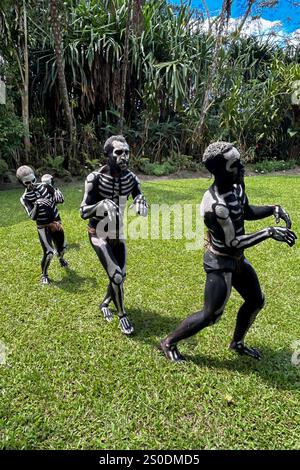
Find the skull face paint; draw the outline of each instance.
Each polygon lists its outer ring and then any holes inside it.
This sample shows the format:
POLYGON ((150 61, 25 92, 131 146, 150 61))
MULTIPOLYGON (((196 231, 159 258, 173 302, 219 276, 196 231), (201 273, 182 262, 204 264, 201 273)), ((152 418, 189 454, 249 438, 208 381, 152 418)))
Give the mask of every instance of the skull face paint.
POLYGON ((235 172, 236 167, 235 163, 239 160, 240 160, 240 155, 238 151, 235 147, 231 147, 233 148, 223 154, 224 158, 227 160, 226 165, 226 171, 231 172, 235 172))
POLYGON ((240 154, 236 148, 232 147, 233 148, 223 154, 223 156, 226 160, 226 164, 225 168, 227 173, 231 174, 232 177, 235 183, 239 183, 243 177, 244 175, 244 166, 240 158, 240 154))
POLYGON ((34 173, 32 169, 28 166, 24 166, 26 165, 19 167, 16 173, 16 176, 19 181, 26 187, 28 188, 32 186, 36 181, 36 178, 34 173))
POLYGON ((122 170, 126 169, 128 165, 129 161, 129 147, 127 143, 125 143, 118 141, 113 141, 112 144, 113 150, 111 155, 115 162, 120 168, 122 170))

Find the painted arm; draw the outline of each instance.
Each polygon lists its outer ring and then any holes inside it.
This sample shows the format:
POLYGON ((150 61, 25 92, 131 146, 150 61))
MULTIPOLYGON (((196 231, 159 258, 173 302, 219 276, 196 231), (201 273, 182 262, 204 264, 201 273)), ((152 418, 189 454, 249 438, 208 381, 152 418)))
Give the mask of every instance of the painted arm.
POLYGON ((37 202, 33 203, 27 199, 25 195, 23 195, 20 199, 20 201, 26 212, 29 217, 33 220, 35 220, 37 216, 37 211, 38 207, 36 203, 37 202))
POLYGON ((279 223, 281 218, 286 223, 286 227, 290 229, 292 224, 291 225, 291 220, 288 214, 280 205, 264 206, 258 206, 250 205, 246 195, 246 199, 244 207, 244 220, 257 220, 265 218, 274 215, 275 217, 276 223, 279 223))
POLYGON ((94 173, 90 173, 87 177, 85 183, 85 191, 83 199, 80 208, 80 214, 83 219, 87 219, 93 217, 96 213, 99 202, 97 199, 99 199, 97 188, 97 178, 94 173))
POLYGON ((219 204, 215 208, 215 212, 217 219, 217 221, 221 227, 224 233, 225 244, 228 248, 245 249, 255 245, 269 238, 272 238, 278 241, 285 242, 290 246, 293 246, 297 237, 292 231, 287 228, 277 227, 268 227, 259 231, 250 234, 240 235, 236 235, 233 223, 230 217, 228 208, 225 205, 219 204))

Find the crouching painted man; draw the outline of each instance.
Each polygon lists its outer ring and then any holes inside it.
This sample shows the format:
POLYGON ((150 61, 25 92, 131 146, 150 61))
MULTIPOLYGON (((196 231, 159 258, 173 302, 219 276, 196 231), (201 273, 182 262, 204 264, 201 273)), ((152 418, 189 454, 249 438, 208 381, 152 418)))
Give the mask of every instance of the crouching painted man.
POLYGON ((180 361, 184 360, 177 347, 178 342, 195 334, 207 326, 215 324, 221 317, 233 286, 242 297, 244 302, 238 312, 234 334, 230 345, 231 349, 242 355, 248 355, 258 360, 262 357, 258 350, 244 344, 245 336, 264 304, 264 298, 256 272, 244 255, 244 250, 270 238, 293 246, 297 237, 291 230, 291 221, 289 216, 280 205, 266 206, 254 206, 249 204, 245 191, 244 180, 244 170, 238 150, 231 144, 226 142, 215 142, 208 146, 203 156, 203 162, 206 167, 214 176, 214 183, 204 195, 201 206, 205 224, 208 229, 208 245, 204 257, 204 268, 206 272, 206 280, 203 309, 186 318, 177 328, 161 341, 160 346, 166 357, 172 361, 180 361), (250 234, 245 234, 244 221, 262 219, 274 215, 277 223, 282 219, 287 227, 269 227, 250 234))
POLYGON ((51 260, 56 252, 58 256, 61 267, 68 267, 68 264, 64 258, 64 254, 66 246, 64 233, 61 222, 61 219, 55 204, 64 202, 64 198, 60 190, 54 186, 54 181, 52 176, 47 174, 43 176, 40 183, 37 182, 34 172, 29 166, 22 166, 18 168, 16 175, 18 180, 26 189, 20 200, 26 212, 31 219, 36 221, 39 238, 43 251, 43 256, 41 264, 42 271, 41 280, 41 284, 49 284, 50 280, 48 274, 48 270, 51 260))
POLYGON ((109 279, 106 295, 99 307, 106 321, 111 321, 113 317, 109 304, 112 300, 117 310, 120 329, 126 335, 130 335, 134 332, 134 328, 124 308, 124 295, 123 286, 126 274, 126 245, 121 233, 122 213, 129 196, 133 196, 133 205, 138 215, 147 216, 148 206, 141 190, 139 181, 133 172, 128 169, 129 157, 129 147, 124 137, 120 135, 116 135, 109 138, 104 145, 104 154, 107 158, 107 164, 87 176, 85 184, 85 192, 80 211, 82 219, 89 219, 88 230, 90 242, 109 279))

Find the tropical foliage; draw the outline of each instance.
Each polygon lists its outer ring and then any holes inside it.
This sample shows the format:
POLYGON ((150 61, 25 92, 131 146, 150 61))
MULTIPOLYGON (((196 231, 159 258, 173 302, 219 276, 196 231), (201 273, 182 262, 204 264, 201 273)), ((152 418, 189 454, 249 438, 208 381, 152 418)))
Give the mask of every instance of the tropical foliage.
POLYGON ((15 133, 17 145, 9 146, 0 138, 0 157, 10 167, 14 167, 16 162, 25 161, 37 167, 43 167, 57 157, 63 157, 63 167, 77 173, 85 166, 92 167, 100 157, 101 144, 108 135, 123 130, 131 145, 135 164, 142 167, 145 157, 151 165, 167 161, 174 165, 184 155, 196 164, 205 145, 213 139, 230 139, 240 146, 249 160, 274 159, 298 159, 300 150, 300 107, 291 100, 295 81, 300 80, 300 49, 296 47, 285 47, 277 40, 264 40, 223 32, 216 72, 211 77, 216 53, 216 35, 204 28, 204 16, 186 5, 176 8, 170 6, 166 0, 151 0, 131 2, 127 0, 84 0, 50 1, 0 0, 0 32, 4 40, 0 44, 1 76, 6 80, 9 104, 3 112, 19 121, 19 116, 23 116, 23 132, 13 122, 10 133, 15 133), (199 129, 205 95, 209 100, 202 127, 199 129), (26 92, 29 104, 26 110, 26 92), (21 144, 20 135, 26 138, 21 144))

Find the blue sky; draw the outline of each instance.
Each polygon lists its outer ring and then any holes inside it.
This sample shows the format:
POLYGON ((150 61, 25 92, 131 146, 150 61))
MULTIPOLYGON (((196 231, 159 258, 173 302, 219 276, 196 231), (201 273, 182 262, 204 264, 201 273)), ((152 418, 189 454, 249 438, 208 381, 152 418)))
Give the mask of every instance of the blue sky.
MULTIPOLYGON (((273 8, 264 8, 261 16, 265 19, 271 21, 280 20, 284 30, 288 33, 300 28, 300 0, 296 1, 288 0, 278 0, 277 6, 273 8), (292 3, 298 3, 298 6, 293 6, 292 3)), ((238 18, 246 8, 242 7, 246 5, 246 0, 234 0, 233 4, 232 13, 232 18, 238 18)), ((206 4, 207 4, 212 16, 218 14, 223 0, 206 0, 206 4)), ((192 0, 191 2, 193 7, 198 7, 202 6, 201 0, 192 0)), ((171 3, 180 4, 180 0, 169 0, 171 3)))

